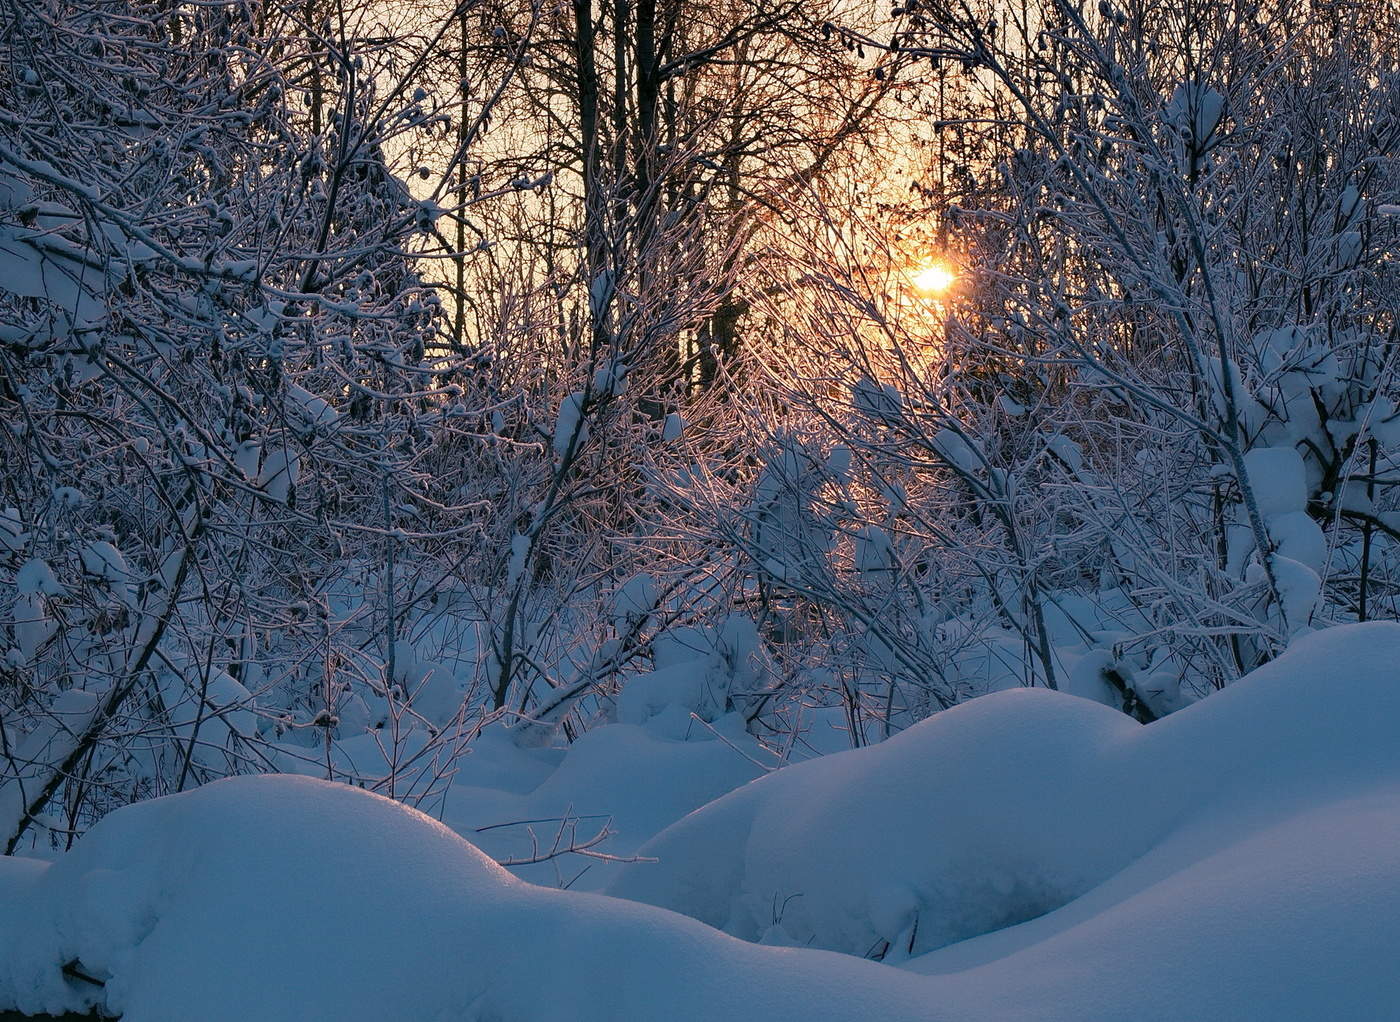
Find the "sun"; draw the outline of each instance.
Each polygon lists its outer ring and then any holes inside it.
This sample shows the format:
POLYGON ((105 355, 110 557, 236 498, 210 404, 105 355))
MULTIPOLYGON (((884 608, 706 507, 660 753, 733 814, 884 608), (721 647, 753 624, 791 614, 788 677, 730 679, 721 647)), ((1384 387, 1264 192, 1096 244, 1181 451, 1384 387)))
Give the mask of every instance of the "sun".
POLYGON ((935 261, 923 263, 910 277, 915 289, 922 294, 932 297, 941 296, 950 290, 957 278, 953 270, 946 264, 935 261))

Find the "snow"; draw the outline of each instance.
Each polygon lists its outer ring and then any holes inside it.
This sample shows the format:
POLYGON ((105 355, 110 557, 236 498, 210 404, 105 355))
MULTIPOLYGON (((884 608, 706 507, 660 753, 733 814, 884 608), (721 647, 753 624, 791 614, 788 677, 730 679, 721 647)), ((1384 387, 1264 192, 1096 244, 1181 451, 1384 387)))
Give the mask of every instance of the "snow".
POLYGON ((338 412, 324 399, 295 384, 287 383, 285 391, 288 404, 305 423, 309 427, 330 427, 340 418, 338 412))
POLYGON ((84 546, 79 554, 84 570, 89 574, 105 582, 119 601, 126 605, 133 605, 132 586, 134 579, 126 559, 111 543, 104 541, 95 541, 84 546))
POLYGON ((898 389, 889 384, 880 383, 868 377, 862 377, 852 388, 852 404, 862 414, 876 420, 898 416, 901 408, 902 398, 898 389))
POLYGON ((615 272, 609 269, 603 269, 594 279, 590 285, 589 292, 590 315, 596 320, 601 320, 606 313, 608 305, 613 297, 616 278, 615 272))
POLYGON ((636 622, 645 620, 656 609, 657 597, 657 588, 655 580, 649 574, 639 573, 630 578, 616 589, 613 598, 613 614, 614 626, 621 632, 636 622))
POLYGON ((1225 112, 1226 101, 1219 92, 1197 81, 1186 81, 1177 86, 1165 107, 1166 117, 1182 134, 1196 150, 1203 152, 1210 148, 1217 138, 1217 132, 1225 112))
MULTIPOLYGON (((701 724, 686 718, 693 741, 666 735, 660 721, 648 727, 623 723, 597 727, 580 737, 551 771, 543 758, 515 749, 512 773, 533 779, 519 793, 502 789, 516 784, 497 775, 497 764, 510 761, 498 747, 469 757, 447 795, 441 819, 500 861, 530 857, 536 841, 548 847, 567 820, 569 835, 585 841, 606 826, 614 834, 600 850, 610 855, 629 857, 651 837, 698 808, 759 776, 764 769, 747 757, 761 754, 752 740, 722 723, 716 725, 728 740, 719 740, 701 724), (517 821, 541 821, 530 826, 514 825, 517 821)), ((574 856, 515 868, 515 874, 541 884, 597 891, 623 867, 609 861, 574 856)))
MULTIPOLYGON (((643 850, 661 861, 618 866, 610 892, 635 901, 530 886, 501 869, 447 827, 407 807, 351 787, 286 776, 235 778, 112 812, 55 863, 0 859, 0 1008, 53 1012, 97 1007, 132 1022, 175 1020, 645 1020, 669 1018, 1040 1020, 1381 1018, 1400 998, 1393 953, 1400 938, 1400 750, 1391 733, 1399 705, 1400 624, 1376 623, 1335 628, 1298 639, 1284 656, 1223 691, 1148 727, 1087 700, 1037 689, 987 695, 940 714, 879 746, 822 757, 760 778, 676 822, 643 850), (806 947, 759 947, 636 899, 678 908, 753 940, 806 947), (884 965, 860 960, 874 939, 889 941, 884 965), (69 962, 104 987, 63 978, 69 962)), ((668 754, 722 743, 669 743, 616 725, 589 732, 542 784, 559 800, 614 788, 619 770, 633 770, 640 805, 658 805, 670 782, 648 783, 668 754)), ((540 765, 540 755, 484 736, 484 747, 540 765)))
POLYGON ((970 441, 966 434, 950 428, 942 428, 935 435, 933 445, 938 454, 951 466, 964 473, 975 473, 987 464, 985 457, 970 441))
POLYGON ((90 326, 99 322, 105 314, 100 295, 113 275, 95 265, 82 248, 67 241, 61 236, 20 229, 9 225, 0 225, 0 262, 6 269, 0 280, 0 290, 24 297, 45 299, 77 326, 90 326))
POLYGON ((15 589, 22 594, 40 594, 52 596, 64 594, 64 590, 47 562, 38 558, 32 558, 25 562, 15 575, 15 589))
POLYGON ((868 525, 857 530, 854 539, 854 558, 856 570, 872 581, 887 577, 894 568, 895 560, 893 542, 887 530, 875 525, 868 525))
POLYGON ((18 661, 12 661, 12 665, 33 660, 39 649, 57 632, 57 624, 48 614, 46 602, 42 596, 36 593, 27 593, 20 591, 14 598, 11 605, 11 617, 15 644, 10 657, 18 656, 18 661))
POLYGON ((1361 204, 1361 197, 1358 188, 1353 184, 1343 189, 1338 202, 1339 214, 1344 221, 1351 221, 1358 211, 1361 204))
POLYGON ((236 449, 233 456, 234 464, 246 479, 255 480, 258 476, 261 453, 260 445, 254 440, 249 439, 241 442, 236 449))
POLYGON ((1285 815, 1243 812, 1187 827, 1091 894, 1056 914, 919 959, 910 968, 939 977, 939 992, 951 1000, 976 1000, 987 1018, 1218 1020, 1380 1019, 1389 1016, 1400 995, 1394 967, 1384 961, 1397 942, 1400 801, 1393 788, 1299 807, 1285 815))
POLYGON ((1337 236, 1337 246, 1336 265, 1343 268, 1354 266, 1359 259, 1363 250, 1363 236, 1361 232, 1355 231, 1346 231, 1337 236))
POLYGON ((6 168, 0 168, 0 209, 10 210, 19 209, 31 201, 32 197, 32 189, 26 181, 6 168))
MULTIPOLYGON (((98 696, 74 687, 56 695, 40 723, 19 741, 15 742, 4 722, 0 720, 0 733, 5 739, 5 748, 14 750, 12 758, 7 754, 4 768, 0 770, 0 824, 9 834, 12 824, 23 816, 36 789, 42 788, 46 775, 45 764, 63 760, 76 748, 77 737, 89 726, 99 704, 98 696)), ((0 1005, 5 1000, 0 991, 0 1005)), ((0 925, 5 921, 0 914, 0 925)))
POLYGON ((795 765, 703 808, 644 846, 640 853, 660 861, 628 870, 609 892, 680 911, 751 941, 780 927, 787 943, 863 955, 885 941, 895 941, 919 918, 914 951, 926 951, 1042 914, 1078 896, 1126 861, 1123 834, 1106 841, 1080 824, 1121 807, 1120 780, 1099 767, 1105 749, 1139 728, 1131 719, 1107 707, 1041 690, 1017 689, 987 696, 940 714, 879 745, 795 765), (984 750, 1000 750, 994 760, 984 750))
POLYGON ((883 744, 792 766, 733 793, 681 821, 640 850, 660 862, 630 868, 609 892, 681 911, 749 940, 760 939, 777 921, 790 943, 860 954, 907 936, 916 954, 1024 921, 1071 903, 1187 827, 1210 833, 1242 814, 1282 818, 1298 808, 1302 791, 1314 800, 1345 799, 1378 784, 1400 796, 1400 753, 1384 722, 1400 704, 1392 673, 1400 657, 1400 625, 1374 624, 1330 630, 1299 640, 1287 655, 1221 693, 1145 728, 1104 706, 1042 690, 1014 690, 986 696, 937 715, 883 744))
POLYGON ((1062 434, 1054 434, 1046 438, 1046 448, 1061 460, 1072 473, 1080 473, 1084 463, 1084 454, 1081 446, 1062 434))
POLYGON ((588 425, 583 419, 586 400, 584 393, 576 390, 560 402, 553 435, 553 450, 558 457, 563 458, 573 445, 575 452, 587 442, 588 434, 588 425))
POLYGON ((1321 580, 1317 572, 1306 564, 1280 554, 1275 554, 1270 561, 1283 605, 1283 611, 1291 634, 1296 634, 1299 630, 1307 627, 1321 591, 1321 580))
POLYGON ((595 395, 621 396, 627 391, 627 366, 621 360, 614 358, 608 360, 594 372, 592 383, 592 390, 595 395))
POLYGON ((513 587, 518 584, 523 577, 532 542, 527 534, 515 533, 512 537, 507 571, 508 585, 513 587))
POLYGON ((261 471, 256 481, 256 485, 263 489, 269 499, 279 503, 285 503, 292 489, 296 484, 300 475, 300 455, 289 446, 279 446, 268 451, 263 459, 261 471))
POLYGON ((130 1022, 336 1019, 341 1022, 495 1019, 614 1020, 654 1018, 663 1003, 668 1018, 696 1020, 743 1017, 841 1019, 851 991, 884 1017, 914 1017, 923 981, 836 956, 749 947, 675 915, 584 894, 547 891, 520 883, 442 825, 400 805, 355 789, 304 778, 235 778, 115 812, 52 867, 14 858, 2 862, 0 912, 0 1002, 31 1012, 99 1007, 130 1022), (106 978, 105 988, 65 981, 59 967, 76 959, 86 975, 106 978))
POLYGON ((58 626, 49 613, 46 597, 63 595, 65 591, 48 563, 40 558, 31 558, 25 562, 15 574, 15 595, 11 604, 11 620, 16 649, 23 661, 31 661, 43 645, 56 633, 58 626))
POLYGON ((1305 510, 1306 505, 1306 479, 1302 457, 1293 447, 1254 448, 1244 455, 1246 472, 1261 514, 1267 516, 1305 510))
POLYGON ((207 766, 228 769, 232 766, 227 753, 237 751, 240 741, 255 733, 255 718, 251 707, 253 700, 248 690, 224 671, 210 671, 206 680, 200 680, 201 669, 198 664, 179 664, 180 671, 162 671, 159 678, 161 697, 170 721, 172 736, 187 748, 195 761, 207 766))
POLYGON ((1290 511, 1267 518, 1267 528, 1279 554, 1298 562, 1320 575, 1323 571, 1327 560, 1328 548, 1326 539, 1320 527, 1305 511, 1290 511))

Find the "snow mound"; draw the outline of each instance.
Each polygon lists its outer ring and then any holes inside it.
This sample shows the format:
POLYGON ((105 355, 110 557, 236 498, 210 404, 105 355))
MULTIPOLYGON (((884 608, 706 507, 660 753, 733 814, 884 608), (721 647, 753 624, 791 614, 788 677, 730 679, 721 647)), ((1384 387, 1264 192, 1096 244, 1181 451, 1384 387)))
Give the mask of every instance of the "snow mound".
POLYGON ((1400 1004, 1400 745, 1392 737, 1400 699, 1400 624, 1367 624, 1314 633, 1239 684, 1147 728, 1090 701, 1045 691, 1000 692, 946 712, 879 747, 827 756, 768 775, 690 814, 649 843, 661 862, 629 866, 613 888, 771 943, 808 943, 855 952, 755 945, 652 905, 532 886, 512 876, 443 825, 398 804, 354 788, 297 777, 236 778, 113 812, 55 863, 0 858, 0 1011, 104 1010, 130 1021, 451 1022, 928 1019, 958 1022, 1385 1018, 1400 1004), (859 959, 873 950, 904 969, 859 959))
POLYGON ((1044 915, 1079 898, 1188 829, 1199 834, 1179 855, 1205 855, 1215 836, 1247 815, 1269 826, 1382 786, 1393 795, 1400 782, 1400 749, 1391 723, 1400 711, 1400 625, 1381 623, 1335 628, 1300 639, 1286 655, 1211 698, 1146 727, 1093 702, 1035 688, 995 693, 945 711, 878 746, 832 755, 766 776, 689 815, 640 848, 659 862, 629 866, 608 888, 610 894, 677 910, 745 939, 896 959, 923 953, 1044 915))
POLYGON ((450 830, 418 812, 358 789, 302 777, 233 778, 112 813, 52 866, 25 859, 0 859, 0 1007, 34 1013, 97 1008, 132 1022, 333 1022, 467 1022, 471 1020, 649 1020, 664 1006, 668 1019, 843 1019, 842 1003, 853 991, 884 1018, 919 1018, 918 995, 926 981, 842 956, 753 948, 679 916, 602 897, 533 887, 515 879, 450 830))
POLYGON ((959 1006, 948 1018, 1081 1022, 1085 1020, 1159 1020, 1163 1022, 1318 1022, 1393 1019, 1400 1004, 1400 975, 1393 962, 1400 943, 1400 790, 1392 783, 1280 814, 1266 810, 1204 813, 1105 884, 1062 909, 1034 921, 945 948, 908 963, 910 970, 930 975, 939 1002, 959 1006))
POLYGON ((597 850, 615 856, 631 856, 640 845, 680 818, 763 773, 745 754, 761 755, 760 747, 741 731, 727 742, 716 739, 681 741, 660 737, 647 728, 622 723, 597 727, 581 735, 552 770, 533 755, 537 750, 519 750, 499 728, 486 731, 447 792, 441 815, 443 821, 498 861, 509 863, 515 876, 547 886, 568 886, 577 890, 598 890, 621 866, 610 861, 568 856, 532 864, 520 864, 542 849, 550 849, 564 827, 564 843, 576 839, 584 843, 605 826, 612 834, 597 850), (497 771, 526 781, 526 790, 505 791, 497 771))

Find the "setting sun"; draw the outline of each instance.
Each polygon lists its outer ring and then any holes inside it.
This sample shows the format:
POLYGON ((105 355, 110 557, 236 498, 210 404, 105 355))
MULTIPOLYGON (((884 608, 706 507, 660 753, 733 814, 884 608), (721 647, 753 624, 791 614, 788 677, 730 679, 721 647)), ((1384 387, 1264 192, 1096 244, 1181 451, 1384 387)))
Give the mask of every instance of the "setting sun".
POLYGON ((956 281, 956 275, 950 267, 940 262, 931 262, 920 267, 912 276, 912 282, 916 290, 923 294, 931 296, 939 296, 947 292, 956 281))

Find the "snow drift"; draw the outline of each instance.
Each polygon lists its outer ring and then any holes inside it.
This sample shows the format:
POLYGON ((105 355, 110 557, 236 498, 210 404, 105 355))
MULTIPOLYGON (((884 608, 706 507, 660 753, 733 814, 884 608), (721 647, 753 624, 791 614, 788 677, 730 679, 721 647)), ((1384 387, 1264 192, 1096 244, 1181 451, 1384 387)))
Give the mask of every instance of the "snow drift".
MULTIPOLYGON (((803 763, 752 783, 684 818, 641 848, 660 862, 631 868, 611 885, 608 893, 680 911, 749 940, 828 948, 854 954, 914 955, 1042 915, 1077 898, 1186 829, 1217 836, 1247 817, 1263 828, 1323 804, 1371 790, 1390 790, 1400 779, 1400 748, 1392 724, 1400 710, 1400 625, 1379 623, 1327 630, 1298 641, 1288 654, 1206 700, 1145 728, 1107 707, 1041 689, 1012 690, 982 697, 931 718, 882 744, 803 763)), ((1210 842, 1200 837, 1195 854, 1206 855, 1210 842)))
POLYGON ((645 849, 661 861, 630 866, 612 890, 661 907, 534 887, 515 879, 449 830, 421 814, 355 789, 294 777, 236 779, 114 812, 55 864, 0 859, 0 1006, 32 1011, 99 1007, 134 1022, 248 1020, 840 1019, 1052 1020, 1382 1018, 1400 1009, 1400 745, 1392 736, 1400 705, 1400 624, 1339 627, 1298 641, 1286 656, 1219 694, 1146 728, 1089 701, 1045 691, 1001 692, 950 710, 882 745, 789 767, 721 798, 668 828, 645 849), (853 952, 755 946, 663 909, 675 908, 742 937, 853 952), (903 970, 855 958, 871 952, 906 961, 903 970))
POLYGON ((51 867, 26 859, 0 859, 0 1005, 28 1012, 100 1009, 132 1022, 423 1022, 471 1020, 614 1020, 655 1018, 662 1006, 672 1019, 788 1018, 841 1020, 843 1000, 855 989, 882 1018, 916 1015, 921 981, 908 975, 891 982, 882 966, 838 956, 755 948, 673 914, 597 896, 550 890, 520 882, 442 825, 411 809, 352 787, 290 776, 236 778, 113 812, 51 867), (64 977, 63 965, 104 985, 64 977))

